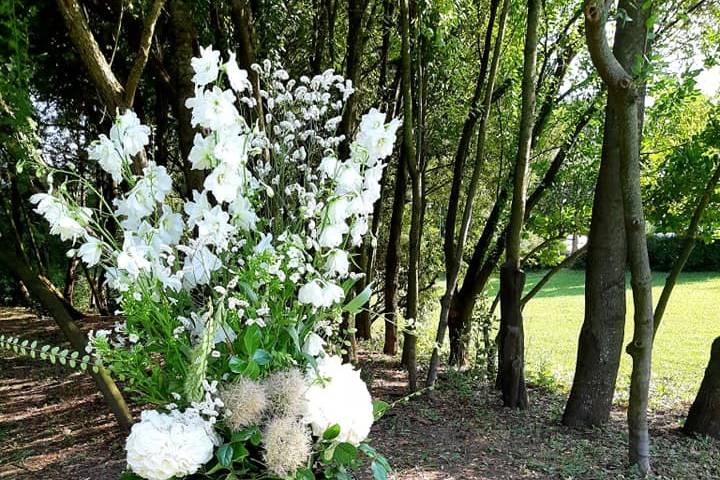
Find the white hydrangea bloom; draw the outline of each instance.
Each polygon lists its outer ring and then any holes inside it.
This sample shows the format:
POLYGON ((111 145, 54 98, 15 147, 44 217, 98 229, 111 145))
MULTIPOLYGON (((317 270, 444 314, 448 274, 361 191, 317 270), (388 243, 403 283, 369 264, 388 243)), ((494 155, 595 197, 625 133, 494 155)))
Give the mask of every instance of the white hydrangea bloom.
POLYGON ((360 372, 354 369, 351 364, 343 364, 340 356, 325 356, 317 359, 317 370, 313 369, 309 370, 306 377, 309 383, 305 396, 303 420, 311 426, 314 435, 320 436, 330 427, 336 424, 340 426, 340 432, 337 441, 350 443, 357 446, 367 437, 374 421, 372 401, 366 385, 360 377, 360 372))
POLYGON ((127 464, 134 473, 148 480, 167 480, 174 477, 180 478, 196 473, 202 466, 213 458, 214 442, 210 425, 195 412, 180 413, 177 409, 166 415, 155 410, 144 410, 141 415, 141 421, 133 425, 131 432, 126 441, 127 464))

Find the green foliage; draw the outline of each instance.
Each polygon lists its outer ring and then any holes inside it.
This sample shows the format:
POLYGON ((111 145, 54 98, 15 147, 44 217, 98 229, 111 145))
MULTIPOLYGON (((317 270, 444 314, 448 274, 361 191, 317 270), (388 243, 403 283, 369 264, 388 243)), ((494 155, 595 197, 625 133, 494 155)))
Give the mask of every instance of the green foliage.
POLYGON ((40 346, 37 340, 31 342, 27 339, 23 340, 17 337, 0 335, 0 350, 10 351, 23 356, 28 356, 36 360, 36 358, 47 361, 52 364, 58 364, 82 371, 90 370, 97 373, 103 365, 101 360, 86 354, 81 356, 79 352, 67 349, 63 349, 59 346, 44 345, 40 346))
MULTIPOLYGON (((649 235, 647 243, 651 268, 656 271, 668 271, 672 269, 682 249, 685 238, 680 236, 663 236, 649 235)), ((694 248, 683 269, 685 271, 711 271, 716 272, 720 271, 720 241, 716 240, 708 243, 701 241, 697 241, 694 248)))

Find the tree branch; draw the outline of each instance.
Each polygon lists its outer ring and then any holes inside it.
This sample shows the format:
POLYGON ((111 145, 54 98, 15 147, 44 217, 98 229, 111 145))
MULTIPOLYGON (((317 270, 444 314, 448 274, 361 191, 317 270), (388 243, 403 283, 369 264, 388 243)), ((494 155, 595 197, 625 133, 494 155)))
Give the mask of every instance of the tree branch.
POLYGON ((106 107, 113 111, 122 105, 124 96, 124 89, 113 72, 102 52, 89 26, 77 0, 56 0, 69 32, 69 35, 89 73, 106 107))
POLYGON ((148 59, 156 24, 160 16, 165 0, 155 0, 152 5, 146 17, 139 45, 138 52, 128 77, 125 88, 125 95, 124 99, 125 105, 132 105, 133 103, 135 94, 148 59))
POLYGON ((623 90, 629 90, 633 84, 632 78, 625 70, 613 53, 608 43, 605 31, 605 26, 607 14, 607 9, 602 0, 586 0, 584 8, 586 38, 589 52, 599 74, 608 87, 623 90))

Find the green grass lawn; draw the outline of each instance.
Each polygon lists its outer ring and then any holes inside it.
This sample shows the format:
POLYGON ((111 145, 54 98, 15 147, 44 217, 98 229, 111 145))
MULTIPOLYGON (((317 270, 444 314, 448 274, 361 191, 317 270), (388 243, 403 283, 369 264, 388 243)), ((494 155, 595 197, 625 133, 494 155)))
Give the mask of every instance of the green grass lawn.
MULTIPOLYGON (((655 405, 671 405, 680 401, 692 401, 702 378, 713 339, 720 335, 720 273, 693 272, 682 274, 673 292, 655 343, 653 365, 652 400, 655 405)), ((584 312, 584 271, 569 270, 558 273, 525 307, 526 355, 528 374, 530 378, 553 381, 566 388, 571 384, 576 356, 577 343, 584 312)), ((629 356, 623 353, 616 400, 623 402, 626 396, 632 362, 629 356)), ((628 307, 625 340, 626 345, 632 336, 632 300, 628 282, 627 302, 628 307)), ((656 302, 664 283, 665 273, 654 273, 653 278, 653 297, 656 302)), ((542 276, 543 272, 533 272, 528 275, 528 290, 542 276)), ((496 281, 491 287, 497 288, 496 281)))

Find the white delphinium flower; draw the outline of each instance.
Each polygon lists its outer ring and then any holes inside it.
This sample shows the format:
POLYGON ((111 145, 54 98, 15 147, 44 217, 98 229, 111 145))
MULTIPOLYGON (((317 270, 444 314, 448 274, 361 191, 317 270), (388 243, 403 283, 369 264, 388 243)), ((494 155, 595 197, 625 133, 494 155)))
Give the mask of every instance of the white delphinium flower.
POLYGON ((342 288, 330 282, 324 282, 324 286, 319 280, 312 280, 300 287, 298 294, 298 301, 303 304, 309 304, 316 308, 329 307, 340 301, 344 298, 344 292, 342 288))
POLYGON ((295 471, 306 463, 312 452, 312 442, 307 428, 294 417, 275 417, 266 426, 263 437, 264 453, 264 461, 269 471, 281 478, 288 478, 294 475, 295 471))
POLYGON ((351 240, 351 244, 354 246, 358 246, 362 244, 362 239, 364 235, 368 232, 368 226, 367 221, 365 217, 359 217, 350 230, 351 240))
POLYGON ((335 248, 341 245, 343 241, 344 234, 348 232, 348 226, 343 222, 337 223, 328 224, 323 226, 318 239, 318 242, 321 247, 330 248, 335 248))
POLYGON ((185 226, 181 214, 175 212, 167 205, 162 205, 162 215, 158 222, 158 236, 161 241, 168 245, 176 245, 180 240, 184 231, 185 226))
POLYGON ((81 245, 78 249, 77 254, 88 267, 91 267, 99 263, 101 258, 103 245, 102 241, 94 237, 88 235, 86 238, 86 242, 81 245))
POLYGON ((251 85, 248 79, 248 71, 239 68, 236 59, 236 54, 233 52, 229 52, 229 58, 227 62, 224 66, 225 71, 232 89, 239 93, 241 93, 247 89, 251 88, 251 85))
POLYGON ((89 159, 97 161, 99 165, 105 172, 109 173, 115 182, 120 183, 123 179, 122 175, 124 164, 124 159, 113 142, 106 136, 106 135, 101 134, 97 140, 93 142, 88 150, 89 159))
POLYGON ((235 126, 239 119, 239 114, 235 106, 235 96, 231 90, 222 90, 216 86, 209 90, 204 91, 200 89, 196 90, 195 96, 186 100, 186 107, 191 108, 192 110, 191 122, 193 126, 201 126, 213 130, 218 130, 235 126))
POLYGON ((213 152, 216 144, 213 135, 208 135, 207 137, 203 137, 200 133, 196 133, 194 138, 193 145, 188 157, 191 163, 191 168, 197 170, 203 170, 212 168, 215 164, 215 160, 213 156, 213 152))
POLYGON ((234 232, 234 228, 229 222, 230 216, 220 205, 216 205, 212 209, 205 211, 202 219, 196 222, 198 230, 198 240, 204 244, 214 245, 221 250, 227 249, 230 237, 234 232))
POLYGON ((216 200, 221 203, 226 202, 231 202, 239 193, 243 185, 243 176, 238 167, 227 162, 223 162, 213 169, 204 182, 204 186, 207 190, 211 191, 216 200))
POLYGON ((314 332, 310 332, 306 337, 303 346, 302 351, 306 354, 315 357, 321 356, 325 354, 324 345, 326 344, 325 340, 314 332))
POLYGON ((212 49, 212 45, 205 48, 200 47, 200 57, 195 57, 191 59, 191 65, 195 73, 192 79, 193 83, 199 86, 203 86, 215 81, 218 77, 219 71, 220 52, 212 49))
POLYGON ((339 197, 330 203, 328 208, 327 215, 328 221, 332 224, 339 224, 345 221, 351 214, 350 209, 350 202, 344 197, 339 197))
POLYGON ((159 166, 154 162, 148 162, 147 166, 143 168, 144 177, 137 185, 144 184, 147 189, 154 200, 158 202, 163 202, 167 194, 171 192, 172 188, 172 180, 164 166, 159 166))
POLYGON ((128 274, 132 279, 137 279, 141 272, 149 271, 151 266, 150 262, 146 257, 148 253, 148 246, 130 232, 126 232, 122 248, 117 257, 117 267, 128 274))
POLYGON ((343 364, 341 358, 337 356, 325 356, 319 358, 317 362, 317 370, 311 368, 306 375, 309 386, 305 394, 305 409, 303 413, 303 420, 311 426, 314 435, 320 436, 330 427, 336 424, 340 426, 340 432, 336 440, 340 442, 347 442, 357 446, 361 442, 367 437, 374 420, 372 401, 366 385, 360 377, 360 372, 354 369, 351 364, 343 364))
POLYGON ((335 194, 339 195, 343 195, 347 193, 356 193, 361 190, 363 183, 363 178, 360 172, 359 165, 352 161, 346 161, 339 165, 334 179, 336 182, 335 194))
POLYGON ((203 218, 205 212, 213 207, 208 200, 206 191, 200 192, 195 190, 192 192, 193 198, 192 202, 189 200, 185 202, 183 209, 187 217, 187 223, 190 228, 194 228, 199 220, 203 218))
POLYGON ((117 116, 115 122, 111 128, 110 133, 110 139, 128 156, 133 156, 139 153, 149 142, 150 128, 142 124, 136 114, 131 110, 127 109, 122 115, 117 116))
POLYGON ((221 268, 222 264, 221 260, 204 245, 195 244, 189 247, 180 244, 177 248, 186 254, 183 267, 183 282, 188 288, 192 288, 198 285, 205 285, 209 283, 213 272, 221 268))
POLYGON ((141 415, 141 421, 133 425, 131 432, 126 441, 127 464, 134 473, 148 480, 167 480, 174 477, 180 478, 196 473, 202 466, 213 458, 214 444, 211 434, 211 428, 205 420, 193 411, 182 413, 177 409, 166 415, 155 410, 144 410, 141 415))
POLYGON ((313 280, 300 287, 298 294, 298 301, 303 304, 310 304, 317 308, 324 306, 323 291, 322 287, 317 280, 313 280))
POLYGON ((145 182, 140 181, 133 188, 123 199, 115 198, 113 201, 116 216, 125 218, 120 222, 123 229, 127 231, 136 231, 139 227, 143 219, 151 214, 154 210, 155 206, 155 202, 152 195, 145 182))
POLYGON ((235 199, 230 204, 229 208, 233 218, 233 222, 240 228, 246 231, 255 231, 257 223, 259 219, 252 207, 252 205, 246 197, 242 195, 237 195, 235 199))
POLYGON ((86 232, 85 228, 88 224, 91 218, 92 212, 89 208, 83 207, 69 207, 64 200, 49 194, 35 194, 30 197, 30 202, 37 205, 35 211, 44 217, 51 226, 50 233, 54 235, 59 235, 63 241, 71 240, 73 243, 79 237, 85 236, 86 232))
POLYGON ((334 249, 328 254, 325 265, 325 268, 328 274, 337 276, 344 279, 348 274, 350 265, 347 251, 339 249, 334 249))
POLYGON ((213 154, 219 161, 228 163, 230 165, 237 166, 244 165, 247 161, 248 152, 250 145, 249 135, 239 134, 233 131, 219 133, 219 139, 213 150, 213 154))
POLYGON ((401 122, 394 118, 389 124, 385 125, 385 114, 373 108, 366 114, 362 117, 356 143, 366 151, 368 156, 368 163, 372 165, 379 159, 385 158, 392 154, 393 148, 396 138, 396 134, 401 122))

